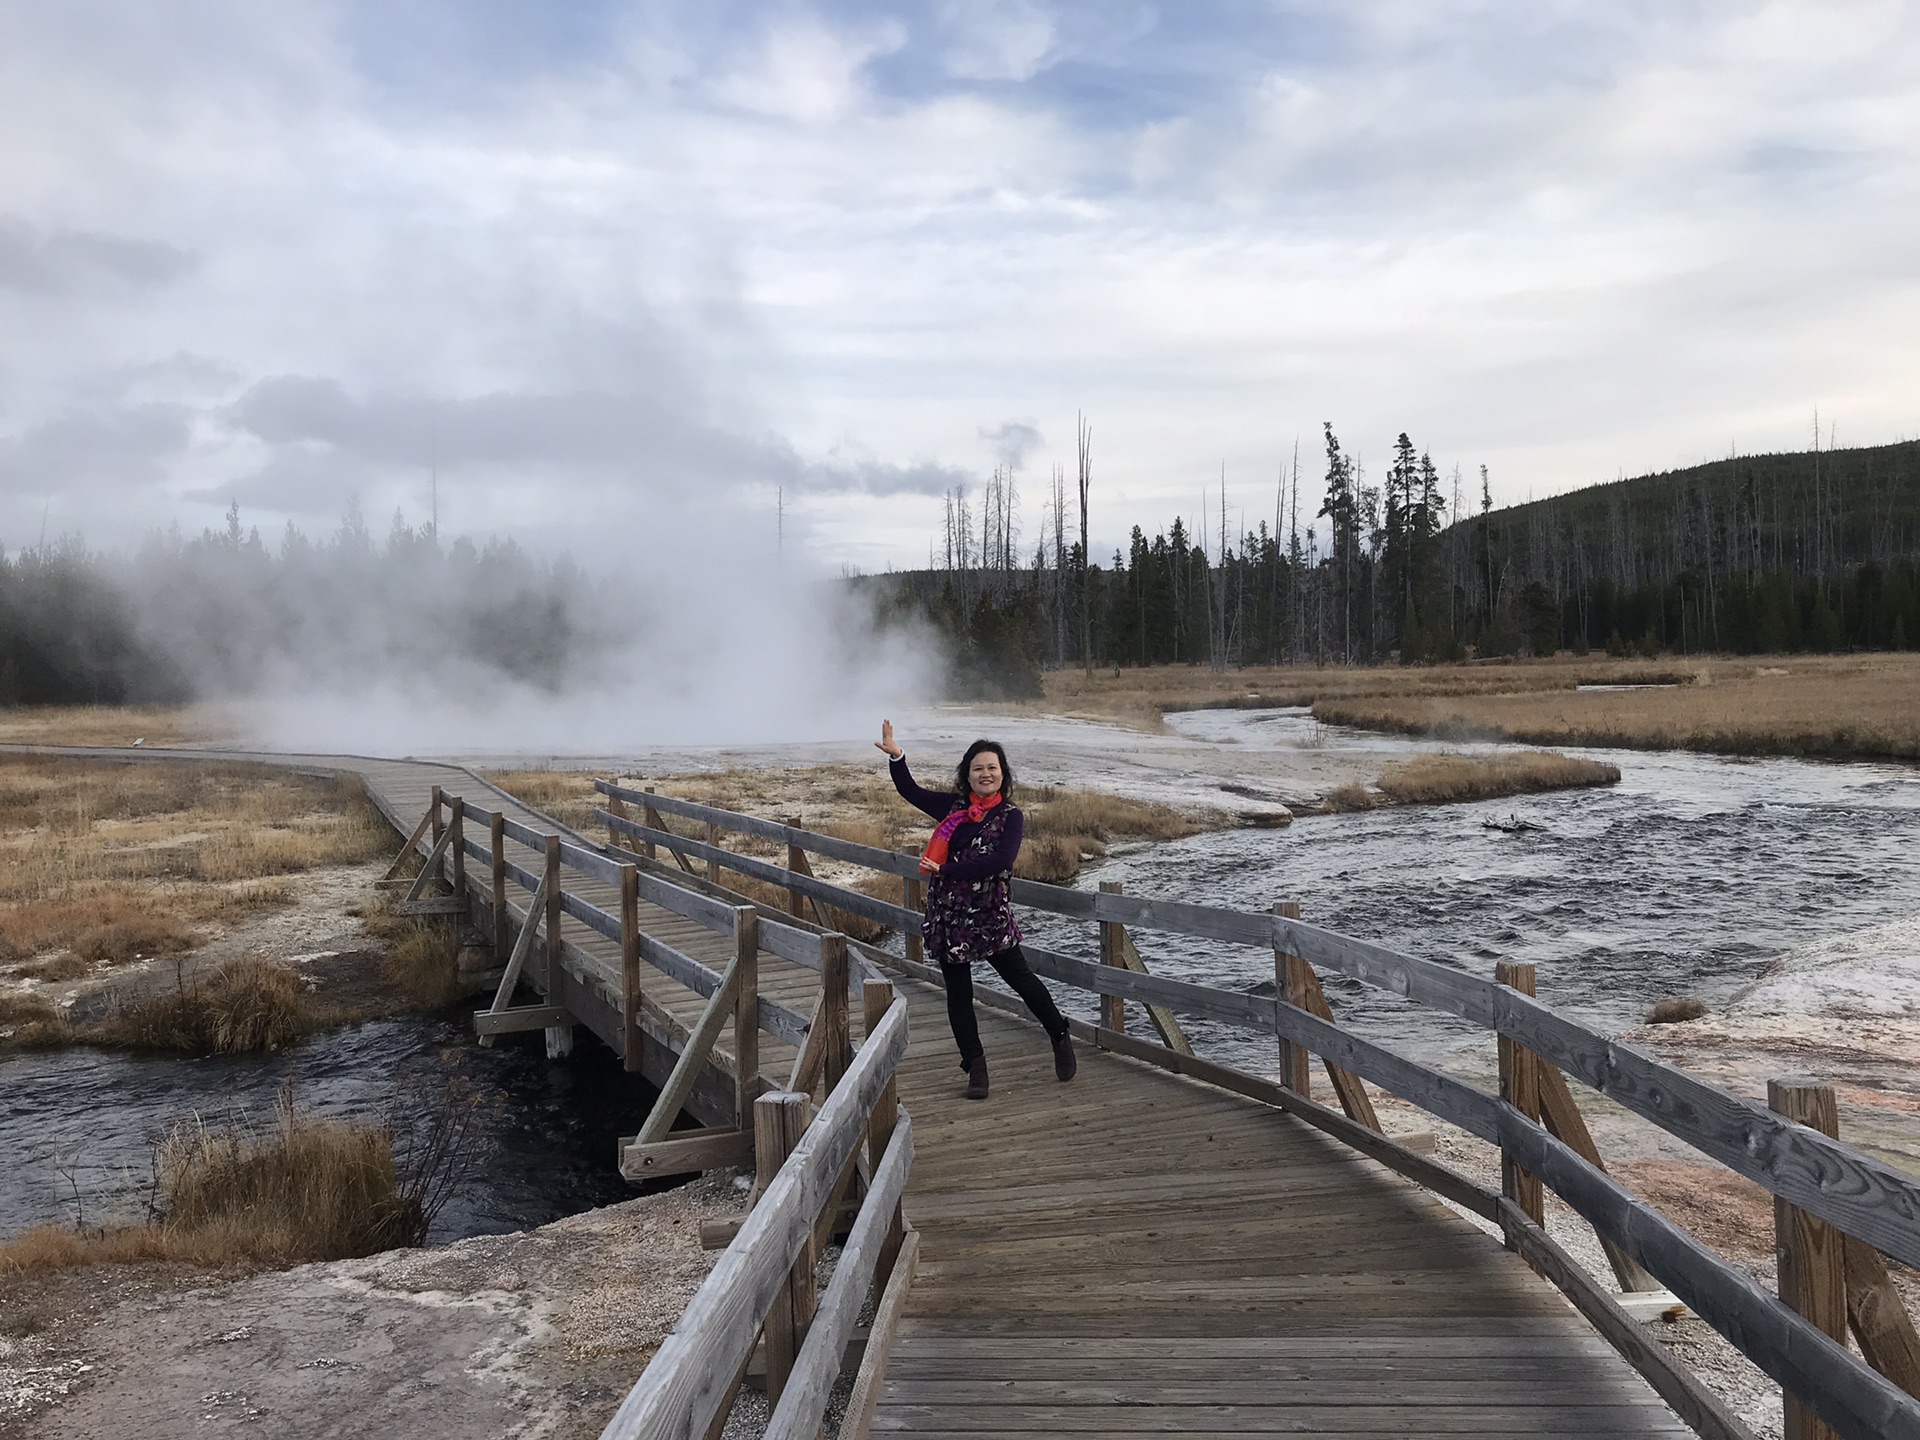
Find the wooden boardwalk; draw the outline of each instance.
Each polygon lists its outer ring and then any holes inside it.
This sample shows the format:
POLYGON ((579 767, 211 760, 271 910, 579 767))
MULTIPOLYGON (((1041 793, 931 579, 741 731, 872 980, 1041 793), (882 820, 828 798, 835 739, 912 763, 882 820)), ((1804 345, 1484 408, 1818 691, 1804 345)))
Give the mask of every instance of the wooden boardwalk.
POLYGON ((915 1040, 900 1076, 902 1102, 914 1117, 917 1149, 906 1202, 922 1251, 873 1428, 935 1439, 1060 1433, 1075 1436, 1307 1434, 1643 1436, 1691 1433, 1553 1288, 1487 1234, 1415 1186, 1280 1111, 1083 1045, 1078 1078, 1061 1086, 1039 1027, 984 1007, 979 1014, 993 1081, 988 1102, 967 1102, 939 991, 907 980, 915 1040))
MULTIPOLYGON (((921 1236, 919 1265, 881 1393, 874 1429, 938 1439, 1059 1433, 1075 1436, 1307 1434, 1653 1436, 1691 1433, 1553 1288, 1495 1240, 1421 1189, 1279 1110, 1082 1044, 1078 1079, 1059 1085, 1042 1031, 1029 1022, 982 1006, 979 1017, 994 1079, 988 1102, 968 1103, 938 989, 904 978, 914 1040, 897 1080, 917 1138, 906 1212, 921 1236)), ((208 757, 353 771, 403 834, 426 811, 434 785, 545 832, 549 818, 479 785, 460 768, 427 762, 209 752, 208 757)), ((569 918, 562 931, 585 961, 548 996, 595 1030, 618 1037, 622 975, 619 946, 569 918)), ((705 1000, 649 966, 646 1073, 661 1080, 705 1000)), ((718 971, 729 961, 731 939, 657 907, 643 906, 642 929, 718 971)), ((805 1013, 818 993, 817 973, 762 952, 760 993, 805 1013)), ((691 1108, 711 1123, 732 1114, 732 1042, 725 1037, 691 1108)), ((784 1085, 794 1050, 762 1034, 762 1068, 774 1088, 784 1085)), ((570 873, 567 890, 616 912, 612 888, 570 873)), ((515 844, 514 863, 537 870, 540 856, 515 844)))

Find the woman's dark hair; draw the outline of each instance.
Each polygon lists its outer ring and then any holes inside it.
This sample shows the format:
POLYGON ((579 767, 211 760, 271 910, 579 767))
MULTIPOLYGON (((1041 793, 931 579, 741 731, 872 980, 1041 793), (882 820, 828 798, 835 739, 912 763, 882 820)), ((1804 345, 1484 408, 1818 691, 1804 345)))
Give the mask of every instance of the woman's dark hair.
POLYGON ((969 746, 959 764, 956 773, 956 792, 964 797, 971 793, 969 770, 975 758, 983 752, 992 752, 999 758, 1002 772, 1002 783, 999 792, 1003 798, 1010 798, 1014 785, 1014 775, 1004 749, 999 742, 980 738, 969 746))

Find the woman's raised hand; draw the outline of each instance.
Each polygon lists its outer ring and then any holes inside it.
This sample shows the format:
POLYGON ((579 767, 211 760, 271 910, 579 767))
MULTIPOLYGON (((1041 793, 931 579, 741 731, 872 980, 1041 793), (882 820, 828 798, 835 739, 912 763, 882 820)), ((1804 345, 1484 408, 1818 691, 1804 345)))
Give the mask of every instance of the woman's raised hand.
POLYGON ((900 758, 903 752, 900 746, 895 742, 893 726, 891 720, 883 720, 880 739, 876 742, 876 748, 880 749, 892 759, 900 758))

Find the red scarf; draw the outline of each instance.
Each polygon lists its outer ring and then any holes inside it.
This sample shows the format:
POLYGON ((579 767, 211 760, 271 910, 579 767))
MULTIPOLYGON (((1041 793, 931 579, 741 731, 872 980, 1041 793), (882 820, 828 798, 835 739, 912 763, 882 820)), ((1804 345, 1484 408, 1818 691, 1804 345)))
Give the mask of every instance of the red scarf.
POLYGON ((983 799, 976 797, 963 809, 954 811, 936 827, 923 853, 922 859, 937 868, 943 866, 948 858, 951 836, 961 824, 980 824, 990 810, 1001 803, 1003 795, 996 793, 983 799))

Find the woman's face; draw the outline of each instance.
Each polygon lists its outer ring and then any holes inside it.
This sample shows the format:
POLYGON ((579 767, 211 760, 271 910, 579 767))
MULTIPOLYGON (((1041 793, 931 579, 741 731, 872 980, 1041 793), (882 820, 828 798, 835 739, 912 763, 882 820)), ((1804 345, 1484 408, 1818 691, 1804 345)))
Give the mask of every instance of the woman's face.
POLYGON ((969 783, 974 794, 983 796, 999 793, 1003 779, 1002 765, 997 754, 989 749, 978 754, 971 762, 968 769, 969 783))

